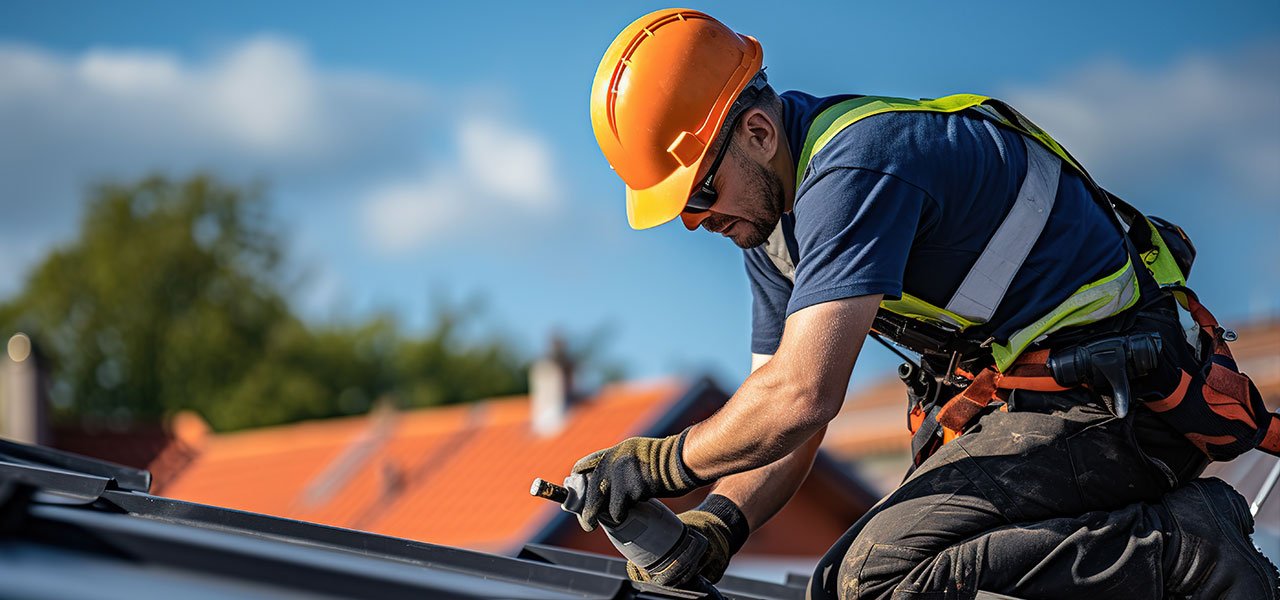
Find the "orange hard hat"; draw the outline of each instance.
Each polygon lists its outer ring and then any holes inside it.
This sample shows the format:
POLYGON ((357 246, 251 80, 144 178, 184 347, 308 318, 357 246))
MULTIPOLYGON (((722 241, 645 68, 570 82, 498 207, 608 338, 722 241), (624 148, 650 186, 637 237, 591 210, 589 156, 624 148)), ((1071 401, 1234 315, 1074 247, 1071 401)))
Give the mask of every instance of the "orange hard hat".
POLYGON ((752 37, 740 35, 705 13, 687 9, 664 9, 639 18, 623 30, 608 48, 597 70, 591 94, 591 114, 594 133, 607 160, 625 183, 628 223, 635 229, 651 228, 678 217, 692 191, 699 168, 736 99, 762 67, 762 46, 752 37))

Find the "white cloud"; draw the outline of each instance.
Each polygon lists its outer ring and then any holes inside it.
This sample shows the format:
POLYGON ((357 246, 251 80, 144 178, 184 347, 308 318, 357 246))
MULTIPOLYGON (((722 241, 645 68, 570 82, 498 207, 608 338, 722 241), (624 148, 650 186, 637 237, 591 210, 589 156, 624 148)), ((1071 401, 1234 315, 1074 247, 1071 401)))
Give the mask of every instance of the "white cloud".
POLYGON ((1280 71, 1280 44, 1270 43, 1220 55, 1190 55, 1166 67, 1150 71, 1110 60, 1085 66, 1042 86, 1011 86, 1001 96, 1059 139, 1103 182, 1137 183, 1158 178, 1222 176, 1234 194, 1251 203, 1273 203, 1280 178, 1280 71))
POLYGON ((366 237, 374 248, 388 254, 398 254, 417 249, 432 235, 442 233, 464 214, 463 203, 467 200, 460 181, 454 174, 444 171, 434 171, 416 179, 408 179, 379 186, 367 196, 362 207, 366 237))
MULTIPOLYGON (((204 60, 188 60, 166 51, 95 48, 69 57, 26 45, 0 44, 0 215, 0 237, 20 238, 43 249, 72 233, 85 187, 101 178, 130 179, 155 171, 179 175, 206 169, 238 182, 262 177, 274 184, 304 183, 318 187, 359 176, 373 168, 409 159, 420 145, 419 133, 409 125, 425 121, 432 97, 423 86, 380 77, 319 69, 299 44, 279 37, 259 36, 228 47, 204 60)), ((0 288, 10 287, 29 261, 0 272, 0 288)))
POLYGON ((547 144, 532 134, 488 118, 469 118, 459 126, 457 134, 461 165, 467 177, 474 182, 481 191, 534 207, 543 206, 552 201, 555 190, 552 174, 552 156, 547 144))
MULTIPOLYGON (((429 94, 421 87, 392 80, 318 70, 300 45, 285 39, 262 35, 231 47, 204 62, 187 62, 168 52, 92 49, 77 57, 61 57, 33 47, 0 46, 0 71, 7 74, 0 82, 0 122, 13 128, 5 146, 35 143, 38 147, 67 149, 86 146, 86 151, 74 153, 80 170, 115 166, 120 160, 162 167, 171 162, 256 163, 269 167, 308 167, 342 160, 387 142, 404 120, 424 114, 429 94), (102 154, 114 149, 114 162, 102 154)), ((35 158, 52 163, 54 156, 44 155, 35 158)))
MULTIPOLYGON (((173 94, 183 78, 182 68, 175 58, 166 54, 138 52, 125 53, 119 52, 90 51, 75 66, 75 74, 91 88, 97 88, 100 92, 128 96, 159 93, 173 94)), ((57 71, 58 67, 54 65, 48 70, 57 71)))
POLYGON ((236 182, 264 178, 278 194, 308 205, 307 219, 294 221, 301 228, 315 226, 318 204, 355 196, 362 220, 342 222, 310 237, 323 238, 366 236, 373 247, 393 255, 411 250, 475 216, 487 224, 511 216, 518 219, 555 209, 557 191, 551 146, 536 133, 477 109, 476 105, 413 82, 354 71, 337 71, 316 65, 301 43, 265 34, 232 44, 202 59, 190 59, 165 50, 96 48, 68 56, 32 46, 0 43, 0 238, 8 244, 0 265, 0 295, 16 288, 22 273, 53 243, 72 234, 85 186, 102 178, 129 179, 153 172, 181 175, 204 169, 236 182), (450 146, 444 156, 427 156, 441 136, 450 146))
POLYGON ((325 98, 318 90, 320 83, 311 72, 300 48, 270 40, 260 40, 247 43, 230 54, 208 82, 209 101, 216 109, 214 122, 221 126, 246 148, 266 152, 274 151, 297 152, 307 145, 326 142, 325 137, 332 134, 333 121, 324 117, 342 117, 338 114, 325 115, 321 104, 325 98))
POLYGON ((365 236, 373 248, 385 254, 396 255, 416 250, 456 232, 483 228, 487 233, 504 223, 517 224, 527 219, 547 215, 556 210, 558 189, 550 146, 534 133, 491 117, 474 115, 461 119, 454 132, 455 164, 430 165, 418 176, 397 180, 374 188, 364 199, 362 208, 365 236))

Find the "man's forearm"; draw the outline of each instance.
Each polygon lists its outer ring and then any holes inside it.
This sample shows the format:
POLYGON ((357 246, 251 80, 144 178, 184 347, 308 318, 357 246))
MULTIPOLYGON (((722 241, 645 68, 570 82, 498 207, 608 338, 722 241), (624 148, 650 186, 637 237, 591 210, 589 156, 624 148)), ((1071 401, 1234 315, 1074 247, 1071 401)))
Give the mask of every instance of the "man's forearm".
POLYGON ((714 480, 767 465, 783 458, 809 439, 839 412, 850 374, 881 298, 879 294, 826 302, 797 311, 788 320, 778 352, 765 364, 750 375, 729 401, 710 418, 694 426, 683 440, 681 462, 697 480, 714 480))
POLYGON ((728 476, 718 481, 711 492, 731 499, 742 511, 752 531, 756 530, 769 520, 787 503, 807 477, 826 430, 824 426, 807 441, 787 456, 766 466, 728 476))
POLYGON ((683 458, 695 474, 705 479, 717 480, 732 474, 753 470, 783 459, 825 425, 834 414, 830 408, 824 407, 816 392, 808 390, 789 378, 779 357, 775 356, 770 362, 750 376, 724 406, 711 417, 693 427, 685 441, 683 458))

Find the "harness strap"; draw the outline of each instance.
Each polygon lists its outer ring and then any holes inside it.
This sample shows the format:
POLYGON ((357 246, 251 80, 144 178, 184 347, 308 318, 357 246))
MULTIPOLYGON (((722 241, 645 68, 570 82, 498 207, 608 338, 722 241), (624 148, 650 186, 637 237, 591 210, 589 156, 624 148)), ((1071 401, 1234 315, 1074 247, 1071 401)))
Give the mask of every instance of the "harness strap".
MULTIPOLYGON (((1280 457, 1280 414, 1269 412, 1255 384, 1239 370, 1226 342, 1232 339, 1191 290, 1181 286, 1168 286, 1169 290, 1190 314, 1200 329, 1205 358, 1196 358, 1197 366, 1179 365, 1180 379, 1166 398, 1147 400, 1144 405, 1169 423, 1212 460, 1229 460, 1254 447, 1280 457)), ((1041 349, 1021 356, 1002 372, 989 365, 974 375, 958 369, 946 376, 960 375, 972 380, 967 387, 940 406, 913 412, 913 459, 917 467, 941 445, 960 435, 996 401, 1008 402, 1012 390, 1060 392, 1072 389, 1058 384, 1048 365, 1051 349, 1041 349)))
POLYGON ((1200 429, 1185 428, 1184 435, 1211 458, 1221 461, 1240 453, 1238 444, 1247 436, 1237 430, 1242 424, 1251 435, 1248 445, 1280 457, 1280 415, 1268 411, 1256 386, 1248 376, 1240 372, 1227 343, 1226 333, 1212 313, 1200 303, 1195 293, 1184 286, 1172 285, 1166 287, 1189 313, 1201 331, 1200 340, 1209 346, 1201 349, 1209 354, 1206 365, 1192 373, 1183 368, 1180 383, 1171 395, 1147 405, 1154 411, 1182 422, 1193 418, 1200 429), (1187 397, 1205 408, 1191 416, 1178 416, 1187 397))
MULTIPOLYGON (((992 367, 987 367, 975 375, 958 368, 954 373, 972 380, 969 386, 945 403, 926 408, 920 405, 913 406, 908 416, 908 427, 912 434, 911 451, 914 465, 918 466, 942 445, 961 435, 969 423, 978 416, 995 400, 1006 401, 1010 390, 1019 389, 1054 392, 1069 389, 1056 384, 1047 365, 1050 350, 1045 349, 1027 353, 1019 358, 1003 374, 992 367)), ((1280 445, 1280 423, 1275 434, 1280 445)))
POLYGON ((1259 443, 1258 448, 1266 452, 1275 456, 1280 456, 1280 414, 1271 413, 1265 426, 1266 427, 1265 434, 1261 443, 1259 443))
POLYGON ((909 415, 911 434, 911 454, 913 462, 912 470, 935 452, 945 442, 941 424, 937 419, 939 408, 935 405, 926 411, 920 405, 913 407, 909 415))
POLYGON ((1065 391, 1069 389, 1058 384, 1047 366, 1050 350, 1044 349, 1024 354, 1002 373, 989 366, 975 375, 963 374, 972 378, 972 383, 940 408, 936 418, 946 432, 956 436, 962 433, 969 423, 989 406, 991 402, 1007 400, 1009 391, 1020 389, 1049 392, 1065 391))

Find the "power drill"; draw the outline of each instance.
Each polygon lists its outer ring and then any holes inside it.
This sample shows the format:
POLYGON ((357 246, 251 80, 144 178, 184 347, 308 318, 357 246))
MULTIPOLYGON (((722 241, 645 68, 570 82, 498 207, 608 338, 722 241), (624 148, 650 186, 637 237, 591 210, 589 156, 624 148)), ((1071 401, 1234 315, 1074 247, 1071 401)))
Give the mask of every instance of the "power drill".
MULTIPOLYGON (((632 506, 623 520, 616 524, 609 521, 607 515, 600 520, 604 532, 617 550, 627 559, 648 573, 662 573, 662 580, 672 582, 685 589, 706 593, 710 598, 722 598, 719 592, 704 578, 696 573, 702 555, 708 547, 708 542, 702 534, 687 527, 675 513, 657 499, 650 499, 632 506)), ((581 474, 574 474, 566 478, 563 487, 539 478, 532 483, 530 494, 560 503, 562 510, 580 515, 584 502, 585 477, 581 474)))

